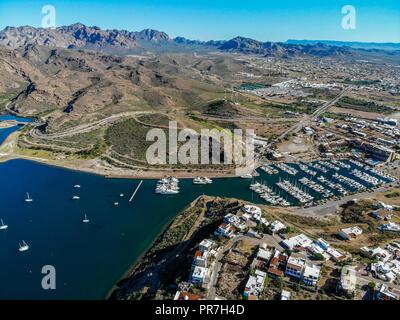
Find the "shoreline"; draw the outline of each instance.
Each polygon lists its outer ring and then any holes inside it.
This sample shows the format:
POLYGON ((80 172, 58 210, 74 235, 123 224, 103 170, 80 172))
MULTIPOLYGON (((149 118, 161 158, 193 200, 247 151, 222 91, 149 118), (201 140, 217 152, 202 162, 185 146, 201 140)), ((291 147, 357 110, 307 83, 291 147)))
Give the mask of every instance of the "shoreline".
POLYGON ((115 296, 121 288, 118 284, 124 284, 131 280, 132 277, 136 271, 138 267, 139 267, 150 250, 162 237, 165 233, 171 226, 178 216, 186 210, 194 206, 204 195, 200 195, 195 199, 181 209, 162 229, 146 248, 143 252, 129 267, 123 274, 118 281, 109 291, 105 299, 106 300, 115 300, 115 296))
MULTIPOLYGON (((25 160, 70 170, 99 175, 105 178, 116 179, 159 179, 166 176, 173 176, 184 179, 191 179, 200 176, 206 176, 210 178, 238 178, 239 176, 232 173, 218 172, 206 170, 202 171, 184 170, 179 171, 158 169, 141 170, 139 169, 134 173, 128 172, 124 169, 108 170, 104 168, 95 168, 87 166, 81 166, 71 163, 60 162, 56 160, 52 160, 18 154, 8 154, 10 153, 2 154, 0 151, 0 163, 15 160, 25 160)), ((90 165, 90 161, 96 161, 94 160, 88 160, 85 165, 90 165)))
POLYGON ((159 179, 168 176, 174 176, 178 178, 183 178, 192 179, 201 176, 206 176, 212 178, 234 178, 239 176, 233 173, 220 170, 214 170, 206 169, 202 170, 188 169, 163 169, 151 168, 147 169, 139 168, 135 169, 113 168, 108 168, 101 165, 98 158, 85 160, 81 159, 67 160, 47 159, 30 155, 26 155, 19 153, 16 145, 17 139, 21 132, 17 130, 9 135, 0 146, 0 163, 15 160, 21 159, 71 170, 92 174, 100 175, 106 178, 125 179, 159 179))

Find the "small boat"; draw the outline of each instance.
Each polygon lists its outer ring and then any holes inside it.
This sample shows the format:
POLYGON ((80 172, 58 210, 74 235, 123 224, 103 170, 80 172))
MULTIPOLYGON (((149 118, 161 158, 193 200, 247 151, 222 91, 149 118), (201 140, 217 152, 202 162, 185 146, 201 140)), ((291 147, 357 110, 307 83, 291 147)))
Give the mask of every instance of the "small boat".
POLYGON ((5 225, 2 219, 0 219, 1 223, 0 228, 0 230, 4 230, 8 228, 8 225, 5 225))
POLYGON ((115 201, 114 206, 118 206, 119 204, 119 202, 116 202, 115 201))
POLYGON ((81 198, 78 196, 73 196, 72 199, 74 200, 78 200, 81 198))
POLYGON ((89 223, 90 221, 85 213, 85 216, 83 220, 81 221, 84 223, 89 223))
POLYGON ((252 179, 253 178, 252 174, 245 174, 241 176, 240 177, 240 178, 245 179, 252 179))
POLYGON ((73 188, 80 188, 82 187, 78 184, 73 186, 75 187, 73 188))
POLYGON ((27 198, 26 196, 25 202, 32 202, 33 201, 32 197, 31 199, 29 193, 27 193, 27 198))
POLYGON ((22 243, 23 244, 19 243, 19 251, 22 252, 29 250, 29 245, 23 240, 22 239, 22 243))
POLYGON ((120 197, 124 197, 124 194, 122 193, 121 192, 120 197))

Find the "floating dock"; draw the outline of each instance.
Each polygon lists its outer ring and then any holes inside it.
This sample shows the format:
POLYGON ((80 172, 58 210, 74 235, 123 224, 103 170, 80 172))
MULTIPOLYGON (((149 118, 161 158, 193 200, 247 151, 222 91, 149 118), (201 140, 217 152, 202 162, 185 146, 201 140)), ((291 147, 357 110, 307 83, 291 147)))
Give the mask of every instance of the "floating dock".
POLYGON ((129 202, 132 202, 133 199, 141 186, 143 182, 143 180, 141 180, 133 193, 130 199, 129 198, 129 202))

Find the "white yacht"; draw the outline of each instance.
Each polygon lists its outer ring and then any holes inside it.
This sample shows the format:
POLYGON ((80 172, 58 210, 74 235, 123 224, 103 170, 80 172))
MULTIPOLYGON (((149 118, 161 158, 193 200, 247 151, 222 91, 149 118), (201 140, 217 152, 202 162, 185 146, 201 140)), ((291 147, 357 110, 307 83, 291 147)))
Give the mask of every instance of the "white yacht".
POLYGON ((124 197, 124 194, 122 193, 121 192, 120 197, 124 197))
POLYGON ((193 179, 193 184, 203 184, 201 185, 207 184, 207 182, 204 178, 200 177, 197 177, 193 179))
POLYGON ((21 244, 20 242, 19 245, 19 251, 22 252, 29 250, 29 246, 23 239, 21 244))
POLYGON ((252 179, 253 177, 253 175, 251 174, 245 174, 241 176, 240 177, 240 178, 245 179, 252 179))
POLYGON ((213 182, 212 179, 208 178, 209 177, 204 177, 204 181, 205 180, 207 184, 211 184, 213 182))
POLYGON ((2 219, 0 219, 1 223, 0 228, 0 230, 4 230, 8 228, 8 225, 5 225, 2 219))
POLYGON ((119 204, 119 202, 114 202, 114 206, 118 206, 119 204))
POLYGON ((78 196, 73 196, 72 199, 74 200, 78 200, 81 198, 78 196))
POLYGON ((81 221, 84 223, 89 223, 90 221, 85 213, 85 216, 83 220, 81 221))
POLYGON ((33 202, 33 200, 30 196, 28 192, 27 194, 27 198, 26 196, 25 202, 33 202))
POLYGON ((82 187, 78 184, 73 186, 75 187, 73 188, 80 188, 82 187))

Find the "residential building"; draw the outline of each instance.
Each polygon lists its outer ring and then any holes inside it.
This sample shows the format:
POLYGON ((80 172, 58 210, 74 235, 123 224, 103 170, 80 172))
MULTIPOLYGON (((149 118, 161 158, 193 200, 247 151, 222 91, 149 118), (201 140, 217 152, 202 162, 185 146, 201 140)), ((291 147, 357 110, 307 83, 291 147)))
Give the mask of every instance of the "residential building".
POLYGON ((214 241, 209 239, 205 239, 201 241, 199 245, 199 250, 202 251, 202 252, 211 250, 211 249, 214 245, 214 241))
POLYGON ((281 300, 290 300, 291 294, 291 292, 290 291, 282 290, 281 295, 281 300))
POLYGON ((203 251, 197 250, 195 253, 194 257, 193 262, 192 261, 193 266, 205 267, 206 269, 207 265, 207 264, 209 253, 208 251, 203 251))
POLYGON ((262 211, 261 208, 258 207, 253 205, 245 205, 242 209, 243 211, 252 215, 257 214, 257 215, 261 215, 262 211))
POLYGON ((305 235, 304 234, 300 234, 298 235, 282 241, 282 245, 287 248, 291 250, 292 250, 297 247, 301 247, 306 248, 311 245, 313 241, 305 235))
POLYGON ((288 255, 282 254, 278 251, 280 250, 275 250, 274 254, 271 260, 270 261, 269 267, 267 273, 272 277, 283 277, 287 262, 288 257, 286 256, 288 255))
POLYGON ((189 293, 186 291, 177 291, 174 297, 174 300, 200 300, 200 296, 193 294, 189 293))
POLYGON ((209 271, 208 268, 203 267, 195 266, 192 270, 189 281, 194 284, 202 285, 206 282, 206 278, 208 274, 209 271))
POLYGON ((277 220, 273 221, 270 225, 270 228, 273 233, 276 233, 282 230, 286 229, 286 225, 284 225, 284 224, 277 220))
POLYGON ((302 281, 307 285, 316 287, 319 277, 321 268, 319 266, 311 264, 306 264, 302 275, 302 281))
POLYGON ((343 291, 348 294, 351 294, 355 292, 356 288, 357 279, 356 272, 355 268, 351 266, 344 266, 342 269, 341 274, 341 278, 338 287, 339 290, 343 291))
POLYGON ((246 226, 246 220, 238 216, 231 213, 228 213, 224 218, 224 223, 229 224, 240 230, 243 230, 246 226))
POLYGON ((396 232, 400 232, 400 225, 397 224, 392 222, 388 222, 387 224, 384 224, 379 227, 379 229, 383 232, 387 231, 396 232))
POLYGON ((330 244, 323 239, 321 238, 319 238, 316 242, 317 245, 320 246, 325 252, 330 246, 330 244))
POLYGON ((386 262, 391 259, 392 255, 390 252, 382 248, 378 247, 374 248, 363 247, 359 250, 367 257, 373 259, 373 258, 377 258, 379 261, 386 262))
POLYGON ((362 234, 362 229, 357 226, 352 226, 354 227, 351 227, 343 229, 338 233, 339 237, 340 237, 345 240, 352 240, 356 238, 360 235, 362 234))
POLYGON ((389 210, 383 209, 377 209, 379 210, 375 210, 371 211, 370 215, 374 218, 378 220, 390 220, 392 217, 391 212, 389 210))
POLYGON ((384 284, 380 284, 376 292, 376 296, 378 300, 399 300, 400 298, 400 291, 396 289, 389 287, 388 286, 384 284))
POLYGON ((345 254, 334 248, 330 247, 331 248, 328 248, 326 252, 329 254, 333 261, 334 260, 336 262, 340 262, 346 260, 347 258, 346 254, 345 254))
POLYGON ((287 263, 285 272, 287 276, 298 278, 300 279, 303 273, 303 272, 306 262, 305 260, 300 258, 296 258, 291 256, 288 260, 287 263))
POLYGON ((258 250, 256 258, 253 260, 252 264, 252 268, 254 269, 267 270, 268 268, 269 262, 273 255, 273 251, 265 248, 260 247, 258 250))
POLYGON ((231 224, 223 223, 215 230, 214 234, 219 237, 220 236, 228 238, 231 238, 233 235, 235 231, 235 229, 231 224))
POLYGON ((254 298, 258 298, 261 293, 262 293, 264 286, 265 280, 267 276, 268 275, 264 272, 259 270, 255 270, 254 275, 250 275, 250 276, 246 284, 244 292, 244 297, 249 299, 254 298))

